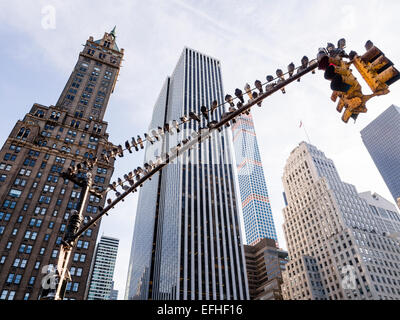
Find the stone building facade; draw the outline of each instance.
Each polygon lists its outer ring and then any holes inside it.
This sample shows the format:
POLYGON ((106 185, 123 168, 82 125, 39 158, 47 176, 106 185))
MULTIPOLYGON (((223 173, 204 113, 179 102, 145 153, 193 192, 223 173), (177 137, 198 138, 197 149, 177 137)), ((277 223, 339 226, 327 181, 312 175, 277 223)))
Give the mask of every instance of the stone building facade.
MULTIPOLYGON (((109 98, 115 86, 124 52, 116 44, 115 28, 109 33, 105 33, 101 39, 96 41, 91 36, 87 41, 56 105, 46 106, 35 103, 25 117, 16 123, 0 152, 0 299, 31 300, 38 299, 41 289, 41 281, 49 265, 56 265, 62 239, 71 210, 77 206, 80 190, 78 186, 61 178, 60 174, 70 166, 89 158, 99 158, 98 166, 93 169, 94 185, 106 188, 113 172, 113 160, 108 163, 101 160, 101 153, 113 146, 108 140, 107 123, 103 119, 109 98)), ((83 299, 99 228, 98 224, 81 237, 72 255, 71 271, 72 281, 67 288, 66 297, 70 299, 83 299)), ((98 213, 98 207, 104 205, 105 198, 101 199, 91 195, 84 211, 85 221, 98 213)))
POLYGON ((368 202, 359 195, 353 185, 341 181, 333 161, 325 156, 323 152, 303 141, 291 154, 286 163, 282 180, 288 205, 284 209, 284 231, 289 253, 289 261, 283 274, 284 283, 282 290, 285 299, 296 300, 394 300, 400 299, 400 249, 398 241, 389 235, 383 223, 378 221, 368 202))

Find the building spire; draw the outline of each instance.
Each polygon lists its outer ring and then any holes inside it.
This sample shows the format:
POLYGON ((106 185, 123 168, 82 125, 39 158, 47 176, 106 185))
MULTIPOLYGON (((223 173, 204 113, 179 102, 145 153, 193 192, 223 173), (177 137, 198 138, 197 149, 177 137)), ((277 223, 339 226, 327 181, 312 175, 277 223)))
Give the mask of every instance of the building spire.
POLYGON ((114 26, 114 27, 110 33, 110 36, 111 34, 114 38, 115 40, 116 36, 115 32, 116 26, 114 26))

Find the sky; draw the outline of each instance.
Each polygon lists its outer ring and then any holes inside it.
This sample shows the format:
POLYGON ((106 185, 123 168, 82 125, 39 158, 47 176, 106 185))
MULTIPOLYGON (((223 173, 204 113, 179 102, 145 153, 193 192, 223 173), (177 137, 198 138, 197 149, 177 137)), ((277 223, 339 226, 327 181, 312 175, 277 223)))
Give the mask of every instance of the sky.
MULTIPOLYGON (((0 129, 0 144, 4 142, 18 119, 22 119, 34 104, 55 105, 89 35, 99 39, 116 25, 117 44, 126 51, 119 78, 105 115, 110 141, 118 145, 133 136, 146 132, 156 100, 166 77, 171 74, 184 47, 188 46, 220 60, 225 93, 233 94, 236 87, 243 89, 246 82, 253 84, 256 78, 264 82, 267 74, 275 74, 277 68, 285 70, 290 61, 298 65, 304 55, 314 59, 318 49, 345 37, 348 51, 355 50, 362 55, 365 42, 370 39, 395 63, 400 63, 400 51, 398 19, 400 0, 331 1, 297 0, 278 1, 264 0, 245 1, 227 0, 216 1, 206 0, 188 1, 178 0, 116 1, 102 0, 93 1, 19 0, 11 1, 0 0, 1 71, 0 88, 1 106, 0 129), (48 13, 54 13, 54 19, 48 19, 48 13)), ((392 104, 400 105, 400 82, 391 85, 391 94, 371 100, 367 103, 368 113, 360 115, 355 125, 351 119, 348 124, 343 123, 334 103, 330 99, 331 94, 330 85, 320 70, 315 75, 310 74, 286 88, 286 95, 278 92, 264 101, 262 108, 254 107, 252 112, 280 246, 286 248, 283 230, 283 188, 281 179, 285 163, 292 150, 302 141, 309 141, 333 160, 343 181, 354 184, 359 192, 373 191, 393 202, 391 195, 361 140, 360 131, 392 104)), ((115 286, 119 291, 119 300, 124 296, 138 195, 134 193, 102 220, 100 234, 120 238, 120 243, 115 272, 115 286)), ((143 163, 144 152, 117 159, 113 180, 143 163)), ((364 93, 371 93, 361 80, 364 93)))

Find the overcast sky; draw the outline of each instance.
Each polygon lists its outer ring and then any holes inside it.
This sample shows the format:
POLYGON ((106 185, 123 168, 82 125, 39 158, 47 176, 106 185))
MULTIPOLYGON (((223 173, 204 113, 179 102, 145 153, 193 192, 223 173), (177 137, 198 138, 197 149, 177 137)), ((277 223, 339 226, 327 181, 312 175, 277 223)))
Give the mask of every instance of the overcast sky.
MULTIPOLYGON (((191 47, 221 60, 225 93, 232 93, 236 87, 243 89, 244 84, 259 79, 264 82, 266 74, 274 74, 277 67, 285 70, 290 61, 298 65, 304 54, 314 59, 318 48, 343 37, 347 39, 347 49, 363 53, 366 40, 371 39, 395 64, 400 62, 399 23, 400 1, 348 1, 272 1, 268 0, 250 1, 184 1, 178 0, 116 1, 104 0, 90 1, 74 0, 64 1, 0 0, 1 67, 0 90, 1 103, 0 140, 3 143, 17 120, 22 119, 34 103, 49 105, 55 104, 77 60, 78 55, 89 36, 99 39, 116 25, 118 46, 125 49, 125 57, 116 89, 111 97, 105 117, 111 141, 118 144, 135 135, 144 133, 151 119, 152 109, 166 77, 171 74, 184 47, 191 47), (44 29, 42 23, 46 6, 52 6, 56 13, 55 28, 44 29)), ((394 84, 389 95, 376 98, 368 103, 368 113, 360 116, 355 125, 351 119, 347 125, 343 123, 334 103, 330 101, 331 90, 321 71, 286 87, 287 94, 277 93, 264 102, 262 108, 253 107, 253 115, 280 246, 286 248, 282 227, 283 189, 281 179, 286 159, 299 142, 308 140, 303 129, 298 127, 302 120, 311 142, 335 162, 342 180, 355 185, 359 192, 372 190, 393 202, 390 194, 361 140, 359 131, 392 104, 400 105, 400 82, 394 84)), ((121 239, 115 274, 116 288, 120 290, 119 297, 123 299, 138 195, 134 194, 102 221, 101 233, 121 239)), ((142 164, 144 153, 137 153, 129 157, 118 159, 114 179, 142 164)))

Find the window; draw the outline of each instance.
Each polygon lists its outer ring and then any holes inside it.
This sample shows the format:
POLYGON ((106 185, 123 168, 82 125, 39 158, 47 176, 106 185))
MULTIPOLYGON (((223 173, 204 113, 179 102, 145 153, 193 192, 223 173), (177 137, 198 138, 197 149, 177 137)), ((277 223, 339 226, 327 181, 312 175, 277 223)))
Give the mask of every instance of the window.
POLYGON ((25 293, 23 301, 24 300, 29 300, 30 293, 25 293))
POLYGON ((34 269, 38 270, 40 267, 40 261, 36 261, 35 264, 34 269))
POLYGON ((12 167, 13 166, 3 163, 1 163, 0 166, 0 170, 10 171, 12 167))
POLYGON ((8 294, 8 290, 3 290, 0 297, 0 300, 5 300, 8 294))
POLYGON ((11 200, 5 200, 3 204, 3 205, 4 208, 8 208, 9 207, 11 202, 9 201, 11 200))
POLYGON ((27 262, 27 261, 28 260, 24 259, 21 261, 20 268, 25 269, 27 262))
POLYGON ((10 273, 7 278, 6 283, 12 283, 15 275, 16 274, 10 273))
POLYGON ((19 198, 21 196, 22 192, 22 191, 15 189, 10 189, 9 194, 9 196, 15 198, 19 198))
POLYGON ((12 156, 10 153, 6 153, 4 156, 4 160, 9 161, 15 161, 15 160, 17 156, 18 155, 13 154, 12 156))
POLYGON ((23 275, 16 275, 14 280, 14 284, 20 284, 22 276, 23 275))
POLYGON ((34 159, 26 158, 23 164, 26 166, 31 166, 31 167, 35 166, 36 160, 34 159))
POLYGON ((18 258, 16 258, 13 264, 13 267, 18 267, 20 263, 20 259, 18 258))
POLYGON ((34 285, 36 277, 32 276, 30 279, 28 284, 30 285, 34 285))
POLYGON ((57 251, 56 249, 52 251, 52 253, 51 257, 53 258, 57 258, 58 253, 58 249, 57 251))
POLYGON ((77 292, 79 287, 79 283, 74 283, 72 289, 73 292, 77 292))

